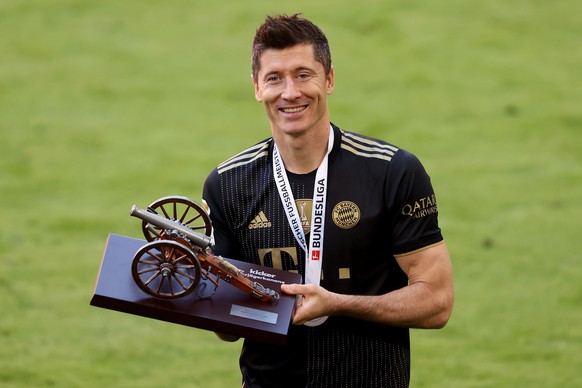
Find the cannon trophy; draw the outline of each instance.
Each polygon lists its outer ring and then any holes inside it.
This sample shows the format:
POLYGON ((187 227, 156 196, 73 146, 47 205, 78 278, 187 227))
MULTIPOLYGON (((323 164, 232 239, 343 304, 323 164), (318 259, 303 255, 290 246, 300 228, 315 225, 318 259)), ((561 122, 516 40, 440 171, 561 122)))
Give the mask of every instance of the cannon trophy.
MULTIPOLYGON (((267 301, 280 298, 278 293, 245 276, 244 272, 221 257, 212 254, 211 226, 209 216, 200 205, 186 197, 173 196, 161 198, 153 203, 144 210, 134 205, 131 209, 130 215, 141 219, 144 236, 148 242, 137 251, 132 262, 132 276, 139 288, 151 296, 162 299, 174 299, 182 297, 196 289, 202 279, 214 283, 214 292, 219 285, 219 280, 223 280, 262 301, 267 301)), ((213 293, 205 296, 199 294, 199 298, 209 298, 213 293)))

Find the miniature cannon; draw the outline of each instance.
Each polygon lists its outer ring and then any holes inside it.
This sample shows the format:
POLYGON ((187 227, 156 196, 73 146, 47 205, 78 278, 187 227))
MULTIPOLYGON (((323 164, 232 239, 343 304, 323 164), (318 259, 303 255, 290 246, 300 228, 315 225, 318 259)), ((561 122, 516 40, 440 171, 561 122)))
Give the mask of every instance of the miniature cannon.
POLYGON ((220 278, 263 302, 279 298, 279 294, 246 277, 241 270, 221 257, 213 255, 211 251, 212 245, 210 220, 205 210, 195 202, 186 197, 163 197, 152 204, 145 210, 133 205, 129 215, 142 219, 142 229, 148 242, 136 252, 132 265, 132 275, 138 287, 149 295, 162 299, 175 299, 187 295, 197 287, 201 279, 208 280, 218 288, 220 278), (211 275, 216 276, 216 280, 212 279, 211 275), (202 229, 204 233, 197 232, 202 229))

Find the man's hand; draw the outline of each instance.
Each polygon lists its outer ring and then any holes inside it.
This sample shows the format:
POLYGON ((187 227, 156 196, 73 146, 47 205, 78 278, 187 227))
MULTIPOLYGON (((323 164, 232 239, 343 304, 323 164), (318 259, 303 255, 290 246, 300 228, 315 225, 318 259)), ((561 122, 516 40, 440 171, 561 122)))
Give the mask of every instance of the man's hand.
POLYGON ((281 289, 284 293, 292 295, 299 295, 295 313, 293 317, 293 324, 299 325, 304 324, 310 320, 324 316, 331 315, 334 313, 338 295, 326 290, 320 286, 312 284, 282 284, 281 289))

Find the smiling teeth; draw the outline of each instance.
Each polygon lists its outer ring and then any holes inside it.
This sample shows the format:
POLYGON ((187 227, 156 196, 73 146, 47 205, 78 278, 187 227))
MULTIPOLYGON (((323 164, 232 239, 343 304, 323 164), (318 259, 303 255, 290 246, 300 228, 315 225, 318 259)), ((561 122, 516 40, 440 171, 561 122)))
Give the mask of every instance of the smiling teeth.
POLYGON ((304 109, 305 107, 301 106, 303 107, 289 108, 284 108, 283 111, 287 113, 291 113, 298 112, 304 109))

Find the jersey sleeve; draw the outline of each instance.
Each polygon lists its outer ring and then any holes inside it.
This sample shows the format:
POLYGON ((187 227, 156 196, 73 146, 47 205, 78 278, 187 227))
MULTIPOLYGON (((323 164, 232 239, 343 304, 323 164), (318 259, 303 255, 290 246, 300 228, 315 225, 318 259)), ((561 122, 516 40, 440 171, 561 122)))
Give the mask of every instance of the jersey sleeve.
POLYGON ((214 242, 214 246, 213 250, 214 254, 221 255, 228 258, 242 260, 242 255, 236 239, 230 227, 226 216, 226 212, 222 198, 220 183, 220 177, 216 168, 208 176, 205 182, 203 190, 203 201, 208 208, 209 215, 212 225, 212 235, 214 242))
POLYGON ((404 150, 399 150, 392 159, 388 174, 388 205, 391 210, 393 223, 392 230, 393 254, 397 256, 406 254, 429 246, 443 240, 442 234, 438 224, 438 210, 435 194, 429 176, 416 156, 404 150))

